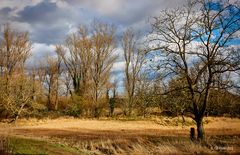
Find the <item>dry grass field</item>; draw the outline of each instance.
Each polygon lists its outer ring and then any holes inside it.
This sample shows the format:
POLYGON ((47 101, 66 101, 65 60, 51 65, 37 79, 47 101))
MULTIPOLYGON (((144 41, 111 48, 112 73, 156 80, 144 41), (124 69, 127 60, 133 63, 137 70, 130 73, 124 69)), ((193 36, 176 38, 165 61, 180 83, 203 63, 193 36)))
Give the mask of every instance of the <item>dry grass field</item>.
POLYGON ((133 121, 121 120, 109 120, 105 119, 95 120, 89 120, 69 118, 47 119, 38 120, 36 119, 21 119, 14 124, 1 123, 0 126, 1 136, 8 141, 8 145, 13 153, 30 154, 34 153, 39 154, 137 154, 205 154, 212 154, 221 153, 235 154, 240 153, 240 119, 222 118, 206 118, 204 126, 206 135, 204 143, 192 142, 189 139, 189 130, 191 126, 195 127, 193 122, 187 118, 186 125, 182 126, 182 124, 178 122, 177 118, 163 118, 154 118, 146 120, 133 121))

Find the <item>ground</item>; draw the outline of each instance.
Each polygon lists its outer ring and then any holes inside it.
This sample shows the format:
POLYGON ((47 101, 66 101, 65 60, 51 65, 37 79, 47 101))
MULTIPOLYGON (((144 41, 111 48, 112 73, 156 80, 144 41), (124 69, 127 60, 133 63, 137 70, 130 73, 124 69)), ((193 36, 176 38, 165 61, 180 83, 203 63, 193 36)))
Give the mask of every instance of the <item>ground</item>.
POLYGON ((179 119, 162 117, 160 118, 155 118, 139 120, 114 120, 104 119, 96 120, 69 118, 45 119, 38 120, 36 119, 19 119, 15 124, 0 123, 0 130, 2 139, 6 139, 9 148, 13 153, 28 154, 83 154, 167 154, 165 153, 172 154, 180 153, 187 154, 201 154, 224 153, 235 154, 240 153, 240 119, 234 118, 235 119, 221 117, 217 118, 207 117, 204 122, 205 136, 205 141, 202 143, 189 141, 189 135, 190 127, 196 127, 189 117, 183 127, 179 119))

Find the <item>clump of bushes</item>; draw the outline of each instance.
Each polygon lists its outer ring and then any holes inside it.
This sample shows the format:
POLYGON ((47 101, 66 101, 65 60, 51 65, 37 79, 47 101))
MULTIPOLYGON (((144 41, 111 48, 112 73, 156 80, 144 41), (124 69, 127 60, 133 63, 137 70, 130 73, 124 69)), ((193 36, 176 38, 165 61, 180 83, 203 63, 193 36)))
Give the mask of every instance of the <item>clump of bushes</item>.
POLYGON ((83 98, 80 96, 74 95, 69 99, 68 104, 65 111, 64 112, 66 115, 75 117, 79 117, 82 113, 82 108, 83 110, 82 106, 83 98))

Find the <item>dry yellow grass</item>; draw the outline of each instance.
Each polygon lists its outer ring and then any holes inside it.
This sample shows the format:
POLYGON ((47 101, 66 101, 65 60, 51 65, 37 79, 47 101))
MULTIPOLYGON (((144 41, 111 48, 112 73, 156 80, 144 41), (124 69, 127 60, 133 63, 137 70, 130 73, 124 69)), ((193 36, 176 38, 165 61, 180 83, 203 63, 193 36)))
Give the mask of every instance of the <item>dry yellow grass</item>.
MULTIPOLYGON (((137 130, 156 129, 180 129, 184 128, 185 129, 195 125, 193 124, 182 127, 181 123, 176 124, 172 122, 176 122, 176 118, 168 118, 164 117, 160 118, 154 118, 150 120, 129 121, 113 120, 94 120, 86 119, 68 118, 46 119, 40 119, 42 120, 34 119, 22 119, 18 120, 15 124, 0 123, 0 128, 18 127, 37 128, 62 129, 84 129, 107 130, 118 130, 125 129, 132 130, 139 129, 137 130)), ((208 128, 215 129, 226 129, 230 128, 233 129, 240 130, 240 119, 236 118, 216 117, 218 118, 212 117, 206 117, 204 121, 205 122, 204 126, 207 130, 208 128)), ((188 122, 192 122, 192 118, 185 118, 187 123, 188 122)))
MULTIPOLYGON (((234 119, 221 117, 217 118, 209 117, 205 119, 205 125, 204 125, 207 137, 206 140, 206 144, 200 145, 189 141, 189 128, 195 126, 191 124, 182 128, 181 123, 177 126, 176 121, 177 118, 172 119, 168 118, 155 118, 151 120, 131 121, 109 120, 89 120, 70 118, 47 119, 41 120, 33 119, 25 120, 27 119, 22 119, 15 123, 10 125, 5 123, 0 123, 0 132, 5 135, 28 137, 36 139, 42 139, 56 143, 63 143, 71 147, 78 148, 87 152, 101 154, 161 154, 194 153, 208 153, 229 152, 233 153, 240 152, 240 119, 234 119)), ((187 122, 191 122, 191 118, 187 118, 187 122)))

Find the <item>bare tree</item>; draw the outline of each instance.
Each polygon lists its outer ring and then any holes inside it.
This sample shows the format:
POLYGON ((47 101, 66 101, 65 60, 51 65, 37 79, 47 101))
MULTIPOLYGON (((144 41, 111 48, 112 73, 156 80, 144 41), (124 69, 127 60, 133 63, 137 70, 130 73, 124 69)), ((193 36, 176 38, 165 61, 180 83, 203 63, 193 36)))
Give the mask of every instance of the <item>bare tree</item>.
POLYGON ((47 57, 46 60, 45 66, 43 66, 44 70, 44 83, 47 87, 47 93, 48 103, 48 107, 51 111, 51 109, 58 110, 59 90, 59 80, 61 73, 61 59, 58 57, 47 57))
POLYGON ((24 65, 28 57, 30 56, 31 44, 28 37, 28 33, 26 32, 17 32, 12 30, 9 24, 6 24, 4 28, 3 37, 3 38, 0 43, 0 72, 1 76, 5 78, 6 82, 5 86, 6 88, 6 92, 8 89, 8 85, 9 79, 17 69, 22 69, 23 71, 24 65))
POLYGON ((93 31, 91 39, 92 41, 92 59, 91 70, 90 74, 93 84, 92 94, 92 98, 94 103, 93 108, 93 113, 95 117, 98 117, 99 113, 100 102, 99 101, 100 97, 103 95, 103 91, 106 87, 107 82, 108 84, 111 69, 113 64, 117 57, 113 54, 115 47, 115 40, 114 36, 115 32, 115 27, 110 25, 100 23, 95 21, 92 26, 93 26, 93 31))
POLYGON ((32 89, 32 98, 31 96, 32 100, 36 100, 36 67, 34 66, 33 68, 29 70, 29 77, 30 75, 32 85, 30 86, 32 86, 31 91, 32 89))
POLYGON ((154 95, 153 94, 153 90, 151 86, 151 81, 147 79, 147 75, 145 74, 140 74, 138 78, 136 84, 135 101, 136 102, 138 111, 139 111, 138 114, 143 115, 145 118, 148 112, 148 108, 154 103, 153 99, 154 95))
POLYGON ((12 30, 9 24, 6 24, 4 28, 3 38, 0 42, 0 79, 2 82, 0 100, 1 106, 5 111, 9 113, 13 120, 17 119, 27 103, 31 101, 32 92, 30 88, 29 80, 26 76, 24 68, 25 63, 28 57, 30 56, 31 44, 29 40, 27 32, 17 32, 12 30))
MULTIPOLYGON (((214 84, 217 80, 217 77, 224 75, 224 74, 238 70, 239 61, 235 61, 234 57, 235 49, 231 47, 231 42, 237 38, 236 34, 239 33, 240 27, 240 11, 239 6, 230 3, 226 0, 220 2, 216 2, 211 0, 202 0, 195 2, 189 2, 188 5, 181 9, 165 10, 159 17, 155 17, 152 26, 153 31, 150 37, 151 43, 151 49, 160 51, 162 58, 159 65, 160 70, 166 70, 171 76, 182 75, 188 83, 180 89, 185 89, 190 95, 191 105, 194 116, 193 118, 197 124, 198 138, 199 140, 203 139, 203 124, 202 124, 208 101, 210 89, 216 89, 214 84)), ((179 90, 180 88, 175 89, 179 90)))
POLYGON ((23 74, 20 73, 20 74, 13 76, 11 76, 11 78, 9 78, 8 88, 8 92, 4 91, 1 91, 1 95, 0 100, 2 101, 3 105, 2 105, 8 114, 8 117, 13 119, 10 122, 16 121, 24 110, 24 109, 27 104, 31 105, 32 101, 33 101, 32 98, 31 81, 28 77, 23 74))
POLYGON ((88 36, 88 30, 86 26, 80 26, 79 31, 68 36, 65 42, 65 46, 57 46, 56 48, 56 52, 62 60, 65 65, 65 66, 68 71, 69 75, 71 75, 73 85, 75 93, 80 96, 83 95, 86 88, 86 84, 88 77, 91 60, 92 56, 91 57, 92 42, 90 38, 88 36))
POLYGON ((122 45, 124 53, 125 67, 125 88, 127 92, 127 104, 125 113, 130 116, 132 112, 132 110, 134 103, 135 98, 136 84, 139 73, 141 70, 144 60, 145 55, 144 50, 140 49, 139 44, 138 46, 137 41, 138 41, 135 35, 132 31, 133 30, 129 29, 125 32, 124 33, 122 41, 122 45))
POLYGON ((72 84, 71 80, 71 76, 68 72, 63 70, 62 73, 63 78, 62 81, 65 87, 65 96, 68 97, 70 93, 71 94, 72 94, 71 90, 72 84))

